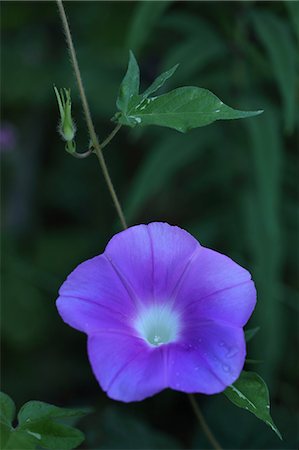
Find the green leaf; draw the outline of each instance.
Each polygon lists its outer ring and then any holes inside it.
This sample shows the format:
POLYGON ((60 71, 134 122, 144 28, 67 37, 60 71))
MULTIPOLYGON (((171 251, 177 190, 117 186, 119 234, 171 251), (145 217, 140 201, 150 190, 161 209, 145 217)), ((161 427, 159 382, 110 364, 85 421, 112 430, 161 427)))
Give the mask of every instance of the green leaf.
POLYGON ((15 405, 12 399, 6 394, 2 392, 0 392, 0 419, 1 423, 4 423, 10 426, 15 416, 15 405))
POLYGON ((177 68, 178 68, 179 64, 177 64, 167 71, 164 72, 155 79, 154 81, 146 90, 142 95, 143 98, 146 98, 151 94, 157 91, 159 88, 163 86, 166 81, 173 75, 177 68))
POLYGON ((59 449, 62 450, 70 450, 77 447, 79 445, 84 441, 84 434, 80 431, 72 427, 49 420, 38 420, 31 424, 27 424, 26 431, 38 440, 38 445, 48 449, 55 450, 59 449))
POLYGON ((226 105, 216 96, 206 89, 195 87, 181 87, 158 97, 142 98, 142 96, 132 99, 131 107, 127 113, 121 114, 114 118, 120 123, 132 127, 136 126, 155 125, 172 128, 181 132, 185 132, 195 128, 207 125, 217 120, 224 119, 235 119, 249 117, 260 114, 263 111, 243 111, 235 110, 226 105))
POLYGON ((61 408, 53 405, 38 401, 30 401, 23 405, 18 414, 18 420, 20 426, 28 423, 28 421, 33 422, 36 420, 46 419, 51 420, 56 419, 60 419, 72 417, 76 417, 80 418, 87 414, 91 410, 85 409, 77 409, 61 408))
POLYGON ((9 396, 2 392, 0 392, 0 447, 3 448, 9 439, 12 428, 12 422, 15 416, 15 405, 13 401, 9 396))
POLYGON ((257 334, 260 329, 260 327, 254 327, 256 328, 249 329, 244 331, 245 335, 246 342, 248 342, 257 334))
POLYGON ((268 388, 262 378, 257 373, 242 371, 241 375, 235 383, 227 388, 224 393, 229 400, 237 406, 253 413, 257 417, 266 423, 278 436, 282 441, 282 437, 279 431, 275 425, 270 415, 270 405, 268 388))
POLYGON ((19 425, 18 430, 25 431, 38 440, 40 445, 48 449, 54 449, 68 450, 77 447, 84 440, 84 436, 82 432, 74 428, 64 424, 56 423, 62 419, 75 418, 80 418, 87 414, 91 410, 83 409, 69 409, 61 408, 45 403, 38 401, 30 401, 21 408, 18 415, 19 425))
POLYGON ((84 440, 84 436, 82 432, 68 425, 61 423, 61 420, 80 418, 91 411, 88 409, 66 409, 38 401, 31 401, 25 404, 20 410, 18 416, 18 424, 17 428, 13 428, 11 424, 15 414, 15 407, 13 401, 6 395, 1 393, 0 399, 1 411, 1 448, 9 450, 21 449, 24 450, 34 450, 37 446, 52 450, 57 450, 58 448, 62 450, 70 450, 81 444, 84 440))
POLYGON ((11 431, 9 438, 4 447, 0 447, 4 450, 35 450, 38 444, 39 445, 41 440, 37 438, 34 434, 29 431, 24 431, 16 429, 15 429, 11 431))
POLYGON ((133 96, 137 96, 139 92, 140 77, 140 73, 138 64, 136 60, 132 51, 130 51, 129 56, 129 62, 126 74, 122 81, 117 101, 117 108, 124 113, 127 112, 130 100, 133 96))

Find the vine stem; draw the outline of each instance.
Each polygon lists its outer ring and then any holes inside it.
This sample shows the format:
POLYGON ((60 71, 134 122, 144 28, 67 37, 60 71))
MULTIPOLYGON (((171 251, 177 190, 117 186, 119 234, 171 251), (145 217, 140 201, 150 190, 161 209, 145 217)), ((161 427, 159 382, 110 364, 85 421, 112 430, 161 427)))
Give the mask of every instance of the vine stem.
MULTIPOLYGON (((69 50, 74 71, 78 86, 79 92, 86 121, 91 141, 100 164, 103 174, 105 180, 123 228, 128 229, 124 214, 111 179, 103 154, 102 149, 95 131, 83 83, 73 42, 69 25, 63 5, 62 0, 56 0, 58 7, 69 50)), ((119 129, 121 126, 117 126, 103 144, 107 145, 119 129)))
POLYGON ((193 394, 187 394, 194 412, 202 429, 210 443, 215 450, 222 450, 222 449, 220 445, 214 436, 209 427, 199 407, 198 403, 197 403, 193 394))

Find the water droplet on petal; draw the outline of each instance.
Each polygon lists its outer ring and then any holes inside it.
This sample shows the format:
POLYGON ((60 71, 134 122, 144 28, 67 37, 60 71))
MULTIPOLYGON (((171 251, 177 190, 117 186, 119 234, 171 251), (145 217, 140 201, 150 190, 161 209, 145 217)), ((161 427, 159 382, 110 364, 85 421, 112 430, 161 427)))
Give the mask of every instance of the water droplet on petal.
POLYGON ((195 367, 194 370, 197 371, 199 370, 199 367, 195 367))
POLYGON ((220 347, 223 347, 224 346, 224 342, 222 341, 220 341, 219 344, 220 347))
POLYGON ((202 339, 200 337, 198 340, 198 343, 201 343, 202 341, 202 339))
POLYGON ((230 368, 227 364, 222 364, 222 369, 223 367, 224 372, 229 372, 230 368))
POLYGON ((237 347, 231 347, 226 354, 227 359, 228 358, 232 358, 237 355, 239 351, 237 347))

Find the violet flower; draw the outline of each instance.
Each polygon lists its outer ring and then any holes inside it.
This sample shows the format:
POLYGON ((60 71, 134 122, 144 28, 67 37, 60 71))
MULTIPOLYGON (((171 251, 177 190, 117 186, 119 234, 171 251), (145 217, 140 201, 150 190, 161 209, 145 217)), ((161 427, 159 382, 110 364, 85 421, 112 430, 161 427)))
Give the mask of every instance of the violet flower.
POLYGON ((246 350, 243 328, 252 313, 256 302, 256 291, 249 272, 224 255, 201 246, 188 232, 165 223, 151 223, 147 225, 134 226, 114 236, 107 245, 104 253, 79 265, 69 276, 61 287, 57 305, 60 314, 66 323, 88 335, 88 355, 94 374, 102 388, 111 398, 126 402, 142 400, 166 388, 191 393, 215 394, 222 391, 237 379, 244 365, 246 350))

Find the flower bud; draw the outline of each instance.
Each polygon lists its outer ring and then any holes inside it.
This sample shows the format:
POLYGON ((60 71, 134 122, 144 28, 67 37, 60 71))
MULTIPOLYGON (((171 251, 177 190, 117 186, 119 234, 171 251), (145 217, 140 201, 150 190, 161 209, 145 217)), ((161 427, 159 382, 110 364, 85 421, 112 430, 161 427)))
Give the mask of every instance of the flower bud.
POLYGON ((56 96, 59 108, 60 116, 59 131, 62 137, 65 141, 69 142, 73 140, 76 132, 76 128, 73 120, 71 114, 71 101, 70 90, 65 88, 58 90, 54 85, 54 89, 56 96))

